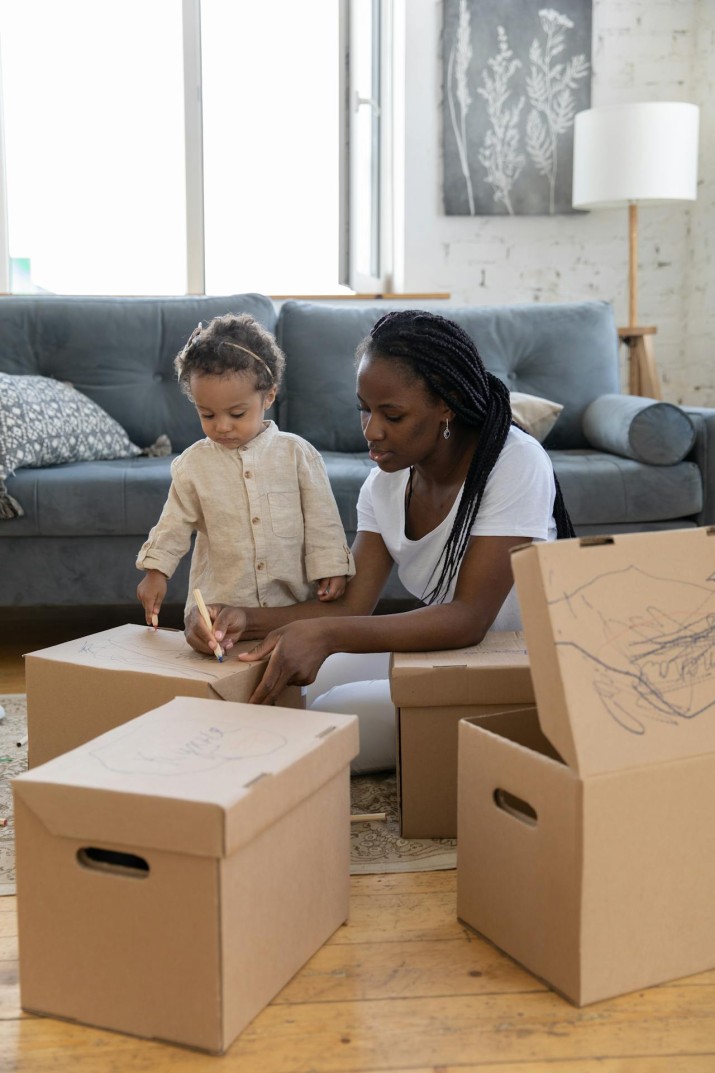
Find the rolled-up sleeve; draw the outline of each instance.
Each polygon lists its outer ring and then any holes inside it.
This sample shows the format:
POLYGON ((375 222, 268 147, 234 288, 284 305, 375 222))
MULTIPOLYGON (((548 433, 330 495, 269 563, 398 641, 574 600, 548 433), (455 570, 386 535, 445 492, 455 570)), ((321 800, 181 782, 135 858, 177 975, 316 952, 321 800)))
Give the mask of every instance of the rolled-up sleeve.
POLYGON ((136 565, 139 570, 157 569, 170 578, 181 560, 190 548, 192 534, 201 523, 202 516, 200 503, 194 483, 183 478, 180 458, 171 463, 172 482, 167 499, 157 524, 151 530, 137 557, 136 565))

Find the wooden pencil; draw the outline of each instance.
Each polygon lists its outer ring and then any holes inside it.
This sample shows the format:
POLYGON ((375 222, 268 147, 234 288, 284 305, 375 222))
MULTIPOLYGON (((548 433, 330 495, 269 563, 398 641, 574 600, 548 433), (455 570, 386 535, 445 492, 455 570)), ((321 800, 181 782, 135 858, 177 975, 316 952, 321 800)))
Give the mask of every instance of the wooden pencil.
MULTIPOLYGON (((207 608, 200 590, 197 588, 193 590, 193 595, 203 620, 213 637, 213 625, 207 608)), ((217 658, 221 663, 223 659, 223 651, 220 645, 213 651, 217 658)))

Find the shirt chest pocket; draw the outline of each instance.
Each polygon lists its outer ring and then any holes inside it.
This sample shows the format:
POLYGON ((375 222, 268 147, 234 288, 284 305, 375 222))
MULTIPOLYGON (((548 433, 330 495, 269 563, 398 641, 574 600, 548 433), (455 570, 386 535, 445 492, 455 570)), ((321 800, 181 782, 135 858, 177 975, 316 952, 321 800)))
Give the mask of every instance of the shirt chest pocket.
POLYGON ((303 539, 303 519, 299 492, 269 492, 268 498, 271 526, 274 535, 284 539, 303 539))

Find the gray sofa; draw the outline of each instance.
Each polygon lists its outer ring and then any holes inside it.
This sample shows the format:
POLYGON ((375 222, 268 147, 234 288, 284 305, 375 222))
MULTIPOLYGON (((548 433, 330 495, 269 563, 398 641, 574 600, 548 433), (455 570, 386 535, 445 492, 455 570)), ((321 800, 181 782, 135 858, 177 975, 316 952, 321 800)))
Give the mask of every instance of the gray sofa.
MULTIPOLYGON (((281 428, 303 435, 322 451, 349 541, 355 534, 357 493, 371 465, 367 457, 355 401, 353 357, 356 345, 383 312, 399 303, 287 301, 279 306, 263 295, 161 298, 7 297, 0 299, 0 373, 39 375, 69 381, 121 424, 133 442, 143 448, 165 433, 177 453, 203 434, 192 406, 176 387, 172 359, 197 323, 227 311, 249 312, 275 333, 287 356, 286 379, 274 416, 281 428)), ((594 446, 584 433, 584 419, 595 399, 619 394, 619 351, 612 311, 607 303, 587 302, 570 304, 478 307, 431 306, 459 323, 475 340, 487 366, 513 390, 547 398, 565 406, 546 442, 578 533, 587 534, 715 524, 715 410, 689 408, 695 441, 686 458, 669 465, 654 465, 594 446)), ((137 550, 159 514, 169 486, 169 457, 135 457, 18 469, 6 482, 9 493, 23 505, 25 516, 0 520, 0 606, 133 605, 139 574, 133 566, 137 550)), ((167 602, 183 604, 188 578, 188 558, 171 581, 167 602)), ((393 576, 384 596, 398 598, 405 594, 393 576)), ((603 425, 608 424, 614 405, 607 405, 603 425)))

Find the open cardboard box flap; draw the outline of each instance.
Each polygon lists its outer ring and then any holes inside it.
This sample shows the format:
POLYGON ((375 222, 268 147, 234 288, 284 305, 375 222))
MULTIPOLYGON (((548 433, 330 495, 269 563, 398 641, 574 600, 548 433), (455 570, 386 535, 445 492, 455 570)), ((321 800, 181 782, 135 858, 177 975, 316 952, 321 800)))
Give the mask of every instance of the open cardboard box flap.
POLYGON ((532 702, 534 697, 529 670, 529 661, 523 634, 515 631, 489 632, 480 644, 462 649, 426 652, 393 653, 391 659, 390 682, 392 700, 396 707, 415 707, 532 702))
POLYGON ((521 610, 542 731, 570 767, 585 777, 670 761, 715 751, 715 527, 533 543, 513 550, 512 564, 521 610))
POLYGON ((357 717, 290 709, 180 697, 14 779, 13 790, 52 833, 94 844, 96 840, 139 849, 158 849, 216 858, 232 853, 328 781, 358 753, 357 717))

